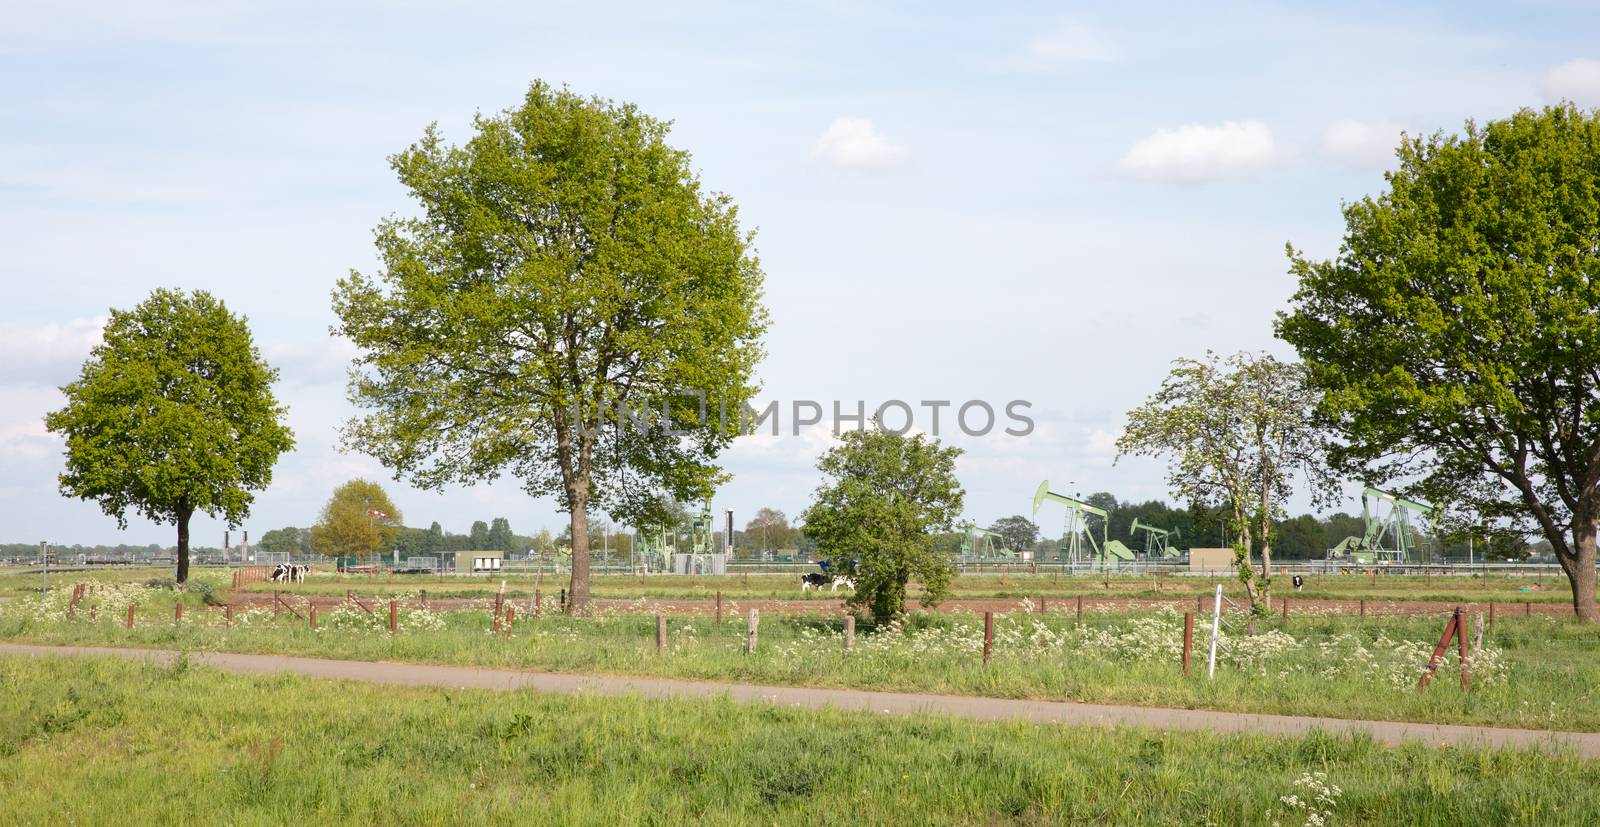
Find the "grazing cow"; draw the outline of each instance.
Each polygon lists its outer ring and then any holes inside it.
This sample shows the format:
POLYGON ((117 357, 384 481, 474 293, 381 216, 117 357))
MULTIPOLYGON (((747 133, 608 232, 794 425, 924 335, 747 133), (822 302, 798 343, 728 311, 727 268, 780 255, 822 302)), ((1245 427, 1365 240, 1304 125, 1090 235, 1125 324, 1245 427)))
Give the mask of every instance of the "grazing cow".
POLYGON ((271 582, 277 583, 282 582, 287 582, 289 574, 289 567, 284 564, 277 564, 272 571, 270 578, 271 582))
POLYGON ((832 579, 830 592, 836 592, 839 587, 843 586, 849 590, 854 590, 856 585, 854 578, 844 577, 836 577, 832 579))
POLYGON ((1296 592, 1300 592, 1303 588, 1304 580, 1301 575, 1296 574, 1292 578, 1292 583, 1296 592))
POLYGON ((801 576, 801 587, 803 593, 813 588, 819 590, 830 582, 831 578, 824 574, 820 573, 809 573, 801 576))
POLYGON ((277 564, 271 573, 270 580, 275 583, 303 583, 310 566, 300 564, 277 564))

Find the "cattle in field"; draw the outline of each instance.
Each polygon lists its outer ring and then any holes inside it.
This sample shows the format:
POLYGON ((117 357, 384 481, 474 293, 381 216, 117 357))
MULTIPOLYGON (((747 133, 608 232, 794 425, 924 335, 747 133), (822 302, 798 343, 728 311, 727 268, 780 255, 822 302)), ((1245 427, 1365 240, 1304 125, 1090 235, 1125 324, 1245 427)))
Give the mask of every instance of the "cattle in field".
POLYGON ((856 586, 855 579, 847 577, 835 577, 832 579, 830 592, 836 592, 841 585, 849 590, 853 591, 856 586))
POLYGON ((809 573, 801 576, 801 583, 802 593, 814 588, 820 591, 823 586, 829 584, 831 580, 827 575, 820 573, 809 573))
POLYGON ((271 573, 270 580, 275 583, 303 583, 310 566, 301 564, 277 564, 271 573))
POLYGON ((1297 574, 1292 577, 1292 583, 1295 591, 1298 592, 1302 591, 1304 583, 1304 578, 1300 575, 1297 574))

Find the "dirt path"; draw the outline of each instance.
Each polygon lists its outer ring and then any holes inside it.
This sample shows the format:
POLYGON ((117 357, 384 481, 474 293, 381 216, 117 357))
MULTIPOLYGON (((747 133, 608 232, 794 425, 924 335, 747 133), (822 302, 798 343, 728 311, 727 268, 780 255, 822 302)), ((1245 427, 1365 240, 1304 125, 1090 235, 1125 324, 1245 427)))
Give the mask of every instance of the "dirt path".
MULTIPOLYGON (((1587 758, 1600 758, 1600 733, 1588 733, 1255 714, 1213 711, 798 687, 784 687, 663 679, 585 675, 227 653, 197 653, 189 656, 196 663, 240 674, 294 673, 311 677, 402 685, 471 688, 505 691, 523 689, 552 693, 661 698, 701 698, 727 696, 744 703, 765 703, 809 709, 831 708, 901 715, 929 713, 981 720, 1019 720, 1040 723, 1297 736, 1313 731, 1366 733, 1379 742, 1393 745, 1416 740, 1430 746, 1527 747, 1566 747, 1587 758)), ((0 655, 56 656, 99 655, 165 663, 177 656, 173 651, 0 644, 0 655)))

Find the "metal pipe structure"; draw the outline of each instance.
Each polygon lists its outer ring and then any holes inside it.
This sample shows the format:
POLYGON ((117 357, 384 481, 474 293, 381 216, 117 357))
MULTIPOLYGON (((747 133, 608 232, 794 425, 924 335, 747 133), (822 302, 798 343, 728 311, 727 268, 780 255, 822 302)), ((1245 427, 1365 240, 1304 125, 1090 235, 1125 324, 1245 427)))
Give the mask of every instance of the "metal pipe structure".
POLYGON ((1078 563, 1083 552, 1082 538, 1087 537, 1089 546, 1093 551, 1091 559, 1099 559, 1103 567, 1107 540, 1106 533, 1110 518, 1106 511, 1081 500, 1050 491, 1048 480, 1040 482, 1033 499, 1033 516, 1037 517, 1040 508, 1046 502, 1054 502, 1068 507, 1063 539, 1067 542, 1070 560, 1074 565, 1078 563), (1100 517, 1102 522, 1102 537, 1097 544, 1085 515, 1100 517))

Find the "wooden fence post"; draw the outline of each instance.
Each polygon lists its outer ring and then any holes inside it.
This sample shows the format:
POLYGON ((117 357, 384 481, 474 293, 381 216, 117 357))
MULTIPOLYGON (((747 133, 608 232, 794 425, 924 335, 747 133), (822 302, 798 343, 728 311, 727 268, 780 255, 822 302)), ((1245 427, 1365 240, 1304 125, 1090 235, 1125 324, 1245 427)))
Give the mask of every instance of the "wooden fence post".
POLYGON ((1366 614, 1365 607, 1365 598, 1359 600, 1359 617, 1364 618, 1366 614))
POLYGON ((746 655, 754 654, 757 648, 759 619, 759 610, 754 608, 748 609, 747 624, 746 649, 746 655))
POLYGON ((1184 616, 1184 625, 1182 659, 1182 672, 1186 677, 1190 672, 1194 622, 1195 614, 1187 611, 1184 616))
POLYGON ((1076 597, 1076 611, 1077 623, 1081 626, 1082 622, 1083 608, 1083 599, 1081 595, 1076 597))
POLYGON ((542 612, 542 601, 541 590, 537 588, 534 591, 534 619, 536 620, 540 619, 542 612))
POLYGON ((398 629, 398 617, 396 600, 389 600, 389 630, 392 635, 397 633, 398 629))
POLYGON ((983 663, 986 665, 990 662, 993 642, 993 611, 986 611, 984 618, 983 663))
POLYGON ((1281 598, 1281 611, 1282 619, 1285 623, 1289 618, 1289 602, 1288 598, 1281 598))
POLYGON ((130 603, 127 608, 125 624, 125 628, 132 629, 134 625, 135 609, 134 605, 130 603))
POLYGON ((427 608, 427 594, 426 589, 420 589, 420 600, 423 608, 427 608))
POLYGON ((317 606, 313 603, 309 606, 308 617, 309 629, 313 631, 317 629, 317 606))
POLYGON ((1039 607, 1039 611, 1042 615, 1046 610, 1046 597, 1043 595, 1039 595, 1038 600, 1039 607))
POLYGON ((656 625, 656 651, 658 655, 663 654, 665 649, 667 637, 667 622, 665 616, 659 613, 655 615, 656 625))
POLYGON ((1525 616, 1531 616, 1531 602, 1524 600, 1525 616))
MULTIPOLYGON (((1461 685, 1462 691, 1468 691, 1470 687, 1469 675, 1470 661, 1464 616, 1460 614, 1461 610, 1458 606, 1456 612, 1456 620, 1458 647, 1457 651, 1461 685)), ((1482 619, 1480 615, 1479 622, 1480 632, 1482 619)))
POLYGON ((1204 595, 1197 595, 1197 607, 1196 609, 1197 613, 1203 613, 1204 609, 1204 595))
POLYGON ((227 628, 232 628, 233 624, 233 607, 231 603, 225 606, 225 619, 227 628))
POLYGON ((174 623, 181 623, 183 616, 183 605, 180 601, 174 604, 174 623))
POLYGON ((1491 630, 1493 628, 1496 616, 1495 605, 1492 601, 1489 606, 1488 624, 1491 630))
POLYGON ((505 608, 505 613, 502 630, 508 638, 511 633, 513 625, 515 613, 515 605, 507 605, 505 608))
POLYGON ((854 642, 856 619, 854 614, 846 615, 845 620, 843 638, 843 649, 846 654, 852 651, 854 642))

